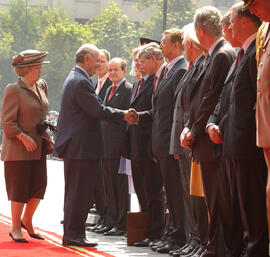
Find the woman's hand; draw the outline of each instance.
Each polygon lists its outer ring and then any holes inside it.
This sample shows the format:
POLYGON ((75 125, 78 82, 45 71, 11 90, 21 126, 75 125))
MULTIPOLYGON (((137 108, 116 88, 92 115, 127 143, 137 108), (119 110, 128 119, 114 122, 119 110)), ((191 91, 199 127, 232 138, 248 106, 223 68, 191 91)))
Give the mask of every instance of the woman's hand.
POLYGON ((37 145, 36 143, 31 137, 24 133, 22 133, 16 137, 23 143, 25 147, 28 152, 32 152, 36 150, 37 149, 37 145))

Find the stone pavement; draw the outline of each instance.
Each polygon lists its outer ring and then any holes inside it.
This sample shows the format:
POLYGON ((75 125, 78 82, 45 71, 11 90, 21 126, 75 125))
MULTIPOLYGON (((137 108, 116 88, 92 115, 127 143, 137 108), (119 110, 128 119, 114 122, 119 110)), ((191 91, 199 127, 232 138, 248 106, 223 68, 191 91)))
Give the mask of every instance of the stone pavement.
MULTIPOLYGON (((63 165, 63 161, 48 160, 47 164, 48 168, 48 185, 44 200, 42 200, 37 210, 33 220, 34 225, 42 229, 54 232, 62 236, 63 230, 62 226, 60 223, 63 217, 63 204, 64 186, 63 165)), ((149 257, 160 256, 169 256, 156 253, 147 248, 140 248, 127 246, 125 236, 109 236, 99 235, 92 232, 87 232, 87 238, 94 241, 98 242, 98 250, 106 252, 117 257, 136 257, 145 256, 149 257)), ((0 213, 1 213, 10 217, 10 204, 7 199, 5 188, 4 175, 3 162, 0 162, 0 213)), ((131 210, 135 212, 138 208, 133 194, 132 201, 131 210)))

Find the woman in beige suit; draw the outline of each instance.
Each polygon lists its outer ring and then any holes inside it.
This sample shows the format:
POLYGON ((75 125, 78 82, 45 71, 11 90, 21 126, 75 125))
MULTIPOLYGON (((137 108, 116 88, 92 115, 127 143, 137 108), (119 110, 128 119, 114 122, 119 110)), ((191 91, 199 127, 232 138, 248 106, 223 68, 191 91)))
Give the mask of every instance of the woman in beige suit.
POLYGON ((3 133, 1 158, 4 163, 6 187, 8 198, 11 202, 12 227, 8 235, 16 242, 25 243, 29 242, 22 235, 21 228, 23 227, 32 238, 43 239, 40 235, 35 233, 32 223, 32 217, 41 199, 43 199, 47 183, 46 154, 51 153, 53 144, 46 130, 46 126, 41 126, 41 122, 45 120, 48 111, 47 88, 46 82, 40 78, 41 72, 41 65, 48 62, 43 61, 48 53, 35 50, 26 50, 13 57, 13 62, 14 72, 20 77, 16 83, 8 84, 5 88, 2 103, 1 122, 4 134, 3 133))

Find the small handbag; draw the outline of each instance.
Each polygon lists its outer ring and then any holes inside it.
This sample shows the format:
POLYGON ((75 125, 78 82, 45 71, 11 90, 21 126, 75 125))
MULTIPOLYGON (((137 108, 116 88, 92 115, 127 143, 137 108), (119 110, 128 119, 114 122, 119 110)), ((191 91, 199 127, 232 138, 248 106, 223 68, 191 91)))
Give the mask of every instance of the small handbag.
POLYGON ((190 183, 190 195, 201 197, 204 197, 204 192, 201 173, 200 163, 196 161, 193 158, 191 166, 190 183))

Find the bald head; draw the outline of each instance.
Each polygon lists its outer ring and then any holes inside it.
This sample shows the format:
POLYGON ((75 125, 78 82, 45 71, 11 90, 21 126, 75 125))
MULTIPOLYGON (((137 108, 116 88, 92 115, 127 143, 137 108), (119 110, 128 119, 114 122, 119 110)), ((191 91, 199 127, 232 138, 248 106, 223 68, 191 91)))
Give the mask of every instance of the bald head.
POLYGON ((84 57, 86 56, 90 56, 92 58, 97 54, 99 54, 99 49, 94 45, 89 43, 81 46, 77 51, 75 55, 76 63, 83 63, 84 61, 84 57))

